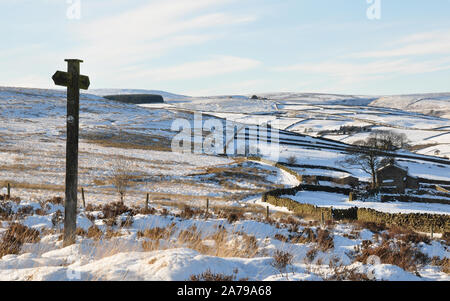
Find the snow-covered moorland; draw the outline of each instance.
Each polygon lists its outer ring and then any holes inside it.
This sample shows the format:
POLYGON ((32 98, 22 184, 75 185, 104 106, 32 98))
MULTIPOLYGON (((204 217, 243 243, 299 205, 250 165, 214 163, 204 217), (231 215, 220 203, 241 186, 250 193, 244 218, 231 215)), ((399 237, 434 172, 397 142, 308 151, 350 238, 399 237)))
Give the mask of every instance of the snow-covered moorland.
MULTIPOLYGON (((147 91, 102 90, 81 95, 79 171, 79 185, 84 188, 87 207, 83 208, 79 192, 77 244, 67 247, 62 246, 61 235, 63 208, 65 149, 65 93, 58 90, 0 88, 0 280, 191 280, 195 279, 272 280, 449 280, 449 234, 435 234, 434 238, 404 229, 373 224, 329 221, 322 224, 305 216, 297 216, 285 208, 269 205, 270 219, 266 219, 266 203, 261 202, 261 193, 277 188, 293 187, 300 184, 298 178, 273 164, 244 157, 171 152, 171 141, 177 133, 170 128, 173 120, 181 118, 192 121, 194 112, 207 112, 208 118, 227 119, 239 125, 275 122, 281 131, 277 159, 300 175, 339 178, 352 175, 365 183, 371 176, 358 168, 344 168, 339 164, 345 157, 347 144, 366 137, 368 131, 342 133, 341 127, 388 129, 404 133, 412 147, 401 152, 398 164, 408 169, 410 175, 436 181, 449 181, 450 165, 448 149, 449 121, 445 116, 430 116, 395 108, 372 106, 377 98, 353 96, 286 93, 259 95, 259 99, 250 99, 246 96, 233 96, 194 98, 164 92, 167 103, 137 106, 119 103, 100 97, 107 94, 142 93, 147 91), (118 204, 119 197, 112 180, 115 166, 120 161, 126 162, 132 179, 127 191, 124 205, 118 204), (12 187, 11 200, 6 197, 8 182, 12 187), (144 209, 147 192, 151 207, 144 209), (372 263, 373 256, 378 256, 380 262, 372 263), (205 206, 207 200, 211 204, 207 213, 205 206)), ((305 191, 289 197, 298 202, 337 208, 364 207, 386 212, 450 214, 450 205, 404 202, 382 203, 376 200, 349 202, 347 194, 305 191)), ((430 184, 428 198, 450 198, 430 184)), ((323 180, 322 185, 336 185, 323 180)), ((443 105, 448 98, 440 97, 443 105)))
POLYGON ((180 206, 179 208, 154 204, 147 209, 135 206, 130 208, 117 203, 101 206, 89 206, 85 209, 80 209, 78 217, 77 244, 62 248, 61 233, 63 207, 56 198, 41 203, 26 201, 5 201, 0 207, 2 240, 0 244, 0 279, 5 280, 189 280, 206 275, 239 280, 450 280, 448 260, 450 255, 448 237, 432 240, 427 237, 398 229, 379 229, 362 224, 329 223, 321 225, 316 222, 309 222, 286 213, 272 213, 269 221, 259 208, 212 207, 207 214, 204 208, 180 206), (367 259, 372 255, 380 255, 381 262, 375 264, 367 259))

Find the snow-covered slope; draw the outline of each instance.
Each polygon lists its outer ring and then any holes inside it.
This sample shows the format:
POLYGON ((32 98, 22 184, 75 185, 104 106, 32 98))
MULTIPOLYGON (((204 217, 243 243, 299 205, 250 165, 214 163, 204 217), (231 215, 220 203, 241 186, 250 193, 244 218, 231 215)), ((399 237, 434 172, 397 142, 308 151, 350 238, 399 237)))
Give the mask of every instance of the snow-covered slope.
MULTIPOLYGON (((253 194, 273 185, 278 171, 259 168, 260 177, 255 180, 245 177, 239 181, 218 176, 212 179, 199 175, 211 166, 229 171, 234 169, 241 174, 252 171, 255 167, 244 165, 232 165, 234 161, 224 157, 190 153, 182 154, 171 151, 171 141, 178 132, 171 129, 172 123, 178 119, 193 121, 193 115, 188 112, 158 108, 149 109, 129 104, 119 103, 89 94, 81 94, 80 102, 80 184, 92 191, 90 199, 102 202, 113 193, 108 181, 117 158, 127 159, 133 166, 133 170, 142 180, 133 187, 134 200, 142 200, 142 191, 148 191, 150 185, 152 193, 162 198, 210 197, 220 201, 233 194, 253 194), (233 185, 234 189, 230 190, 228 185, 233 185)), ((18 194, 20 186, 22 195, 34 194, 34 189, 40 189, 39 197, 63 190, 64 174, 66 107, 65 91, 15 88, 0 88, 0 184, 13 183, 18 194)))
MULTIPOLYGON (((284 241, 284 237, 298 237, 312 230, 317 233, 322 227, 291 216, 288 208, 270 206, 270 215, 277 223, 268 223, 260 207, 262 192, 275 188, 297 186, 298 178, 273 164, 221 156, 171 152, 170 143, 176 132, 171 130, 172 122, 178 118, 193 121, 192 111, 209 112, 208 118, 228 118, 241 124, 258 124, 274 121, 280 121, 279 161, 286 164, 292 156, 296 161, 292 169, 299 174, 339 177, 351 174, 364 180, 369 176, 357 168, 344 170, 338 164, 346 155, 344 143, 304 134, 302 125, 315 126, 325 130, 354 123, 375 126, 406 128, 412 134, 436 142, 446 140, 446 119, 394 110, 367 106, 369 99, 344 96, 293 94, 250 101, 246 96, 190 98, 174 99, 163 105, 155 104, 150 108, 114 102, 92 94, 81 94, 80 131, 80 186, 84 187, 88 205, 105 205, 118 199, 110 180, 114 162, 126 158, 136 181, 126 195, 126 205, 138 209, 143 207, 146 194, 150 192, 152 213, 123 213, 115 218, 116 225, 102 214, 102 207, 80 208, 77 223, 80 230, 76 245, 64 247, 59 239, 61 227, 57 212, 63 215, 64 206, 43 200, 64 195, 65 129, 66 102, 64 90, 0 88, 0 183, 13 183, 13 197, 18 196, 23 200, 4 202, 0 204, 15 214, 17 222, 40 231, 41 241, 37 243, 25 243, 18 254, 8 254, 0 258, 0 280, 186 280, 208 270, 251 280, 322 280, 332 276, 333 270, 329 264, 335 257, 344 265, 365 275, 372 265, 356 261, 351 253, 365 241, 371 240, 375 247, 378 240, 371 231, 351 224, 336 224, 329 228, 333 244, 330 250, 316 250, 314 259, 309 259, 317 243, 310 241, 284 241), (285 250, 294 256, 288 274, 273 268, 273 257, 275 250, 285 250), (172 226, 177 227, 156 245, 150 244, 151 238, 138 233, 143 230, 164 231, 172 226), (239 249, 245 241, 259 253, 253 256, 222 255, 218 251, 239 249), (243 209, 243 217, 236 221, 229 221, 223 209, 243 209), (195 233, 199 231, 200 245, 182 241, 184 231, 195 233), (210 236, 224 228, 229 234, 221 245, 210 236), (199 207, 192 218, 181 217, 186 205, 199 207), (210 217, 202 216, 206 199, 211 200, 210 217), (103 238, 99 240, 84 231, 100 231, 103 238), (409 130, 414 127, 419 127, 427 130, 409 130)), ((420 212, 449 214, 448 204, 437 204, 358 202, 349 204, 347 195, 318 193, 292 196, 299 201, 338 208, 350 206, 368 207, 387 212, 420 212)), ((445 159, 414 154, 405 150, 401 164, 408 168, 411 175, 448 181, 450 166, 445 159)), ((418 267, 419 275, 391 264, 380 264, 374 268, 375 280, 449 280, 449 276, 438 267, 429 264, 418 267)), ((449 258, 448 248, 436 238, 433 242, 416 244, 418 249, 429 257, 449 258)), ((9 220, 0 220, 0 236, 11 227, 9 220)), ((104 94, 143 92, 134 90, 103 90, 104 94)), ((0 194, 5 194, 7 189, 1 189, 0 194)))
MULTIPOLYGON (((450 115, 450 93, 437 93, 387 96, 373 96, 330 94, 310 93, 280 92, 276 93, 256 93, 255 95, 259 97, 260 102, 269 102, 287 105, 301 104, 322 105, 368 106, 391 108, 398 109, 411 112, 415 112, 448 118, 450 115)), ((208 104, 212 103, 216 104, 221 103, 223 108, 234 107, 234 102, 241 100, 247 101, 254 95, 226 95, 222 96, 186 97, 186 102, 192 104, 208 104)))
MULTIPOLYGON (((129 221, 126 225, 119 223, 111 226, 100 211, 91 211, 80 208, 77 221, 78 227, 76 244, 65 247, 59 238, 62 225, 56 216, 65 209, 62 205, 42 202, 23 201, 19 203, 7 202, 0 205, 11 208, 20 217, 17 221, 39 233, 41 239, 32 243, 24 243, 19 253, 10 252, 0 257, 0 280, 31 281, 110 280, 184 281, 208 271, 251 281, 272 280, 333 280, 334 273, 340 270, 342 279, 366 279, 390 281, 426 281, 435 280, 448 281, 450 276, 437 266, 429 263, 421 264, 414 270, 411 263, 407 270, 396 265, 383 262, 378 263, 356 258, 363 242, 377 248, 380 244, 379 238, 371 231, 352 224, 335 224, 324 232, 324 227, 292 216, 278 219, 273 213, 276 223, 268 223, 250 212, 236 221, 230 222, 218 216, 219 211, 211 207, 210 216, 206 219, 200 214, 191 218, 179 217, 180 210, 168 207, 164 209, 154 208, 152 214, 134 214, 127 212, 114 217, 118 221, 129 221), (285 252, 292 257, 285 267, 275 264, 275 252, 285 252), (333 243, 324 246, 307 237, 320 233, 333 243)), ((450 255, 448 248, 442 240, 425 240, 409 246, 424 257, 442 261, 450 255)), ((406 237, 398 234, 390 240, 393 252, 400 246, 398 240, 406 237)), ((0 233, 7 231, 10 223, 6 221, 0 223, 0 233)), ((404 258, 403 262, 413 262, 414 258, 404 258)), ((407 252, 399 256, 411 256, 407 252)))
POLYGON ((276 100, 284 103, 295 102, 299 102, 305 104, 329 104, 352 105, 356 105, 360 106, 367 105, 377 97, 365 96, 347 95, 333 94, 311 93, 305 93, 283 92, 281 93, 267 93, 257 94, 258 97, 266 98, 276 100))
POLYGON ((431 94, 422 94, 408 95, 388 96, 380 97, 369 104, 372 106, 386 107, 399 109, 407 111, 416 112, 438 116, 441 116, 445 118, 450 118, 450 93, 435 93, 431 94))
POLYGON ((254 95, 230 95, 216 96, 194 97, 185 96, 157 90, 133 89, 93 89, 88 93, 99 96, 125 94, 155 94, 162 95, 166 101, 182 101, 181 107, 186 108, 209 110, 207 107, 213 108, 211 111, 219 111, 219 107, 222 112, 238 112, 243 109, 251 110, 256 113, 257 109, 250 109, 257 103, 261 112, 268 112, 276 109, 276 104, 292 105, 296 103, 318 105, 371 106, 398 109, 410 112, 414 112, 447 118, 450 118, 450 93, 436 93, 386 96, 372 96, 312 93, 282 92, 266 93, 254 94, 261 99, 251 101, 249 98, 254 95))

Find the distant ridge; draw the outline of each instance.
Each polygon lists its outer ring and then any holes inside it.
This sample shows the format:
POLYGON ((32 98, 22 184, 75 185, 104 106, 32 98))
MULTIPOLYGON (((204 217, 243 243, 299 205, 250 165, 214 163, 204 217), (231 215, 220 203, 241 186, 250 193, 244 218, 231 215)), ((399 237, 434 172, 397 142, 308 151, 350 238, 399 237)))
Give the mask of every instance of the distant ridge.
POLYGON ((168 100, 172 100, 183 99, 188 98, 188 96, 181 95, 168 92, 164 91, 156 90, 134 89, 92 89, 87 93, 102 97, 112 95, 128 95, 137 94, 144 95, 142 94, 161 95, 164 99, 168 100))
MULTIPOLYGON (((275 103, 281 101, 296 103, 319 105, 344 105, 381 107, 395 109, 450 119, 450 92, 438 93, 409 94, 399 95, 372 96, 317 93, 289 92, 276 92, 272 93, 255 93, 259 97, 275 103)), ((166 102, 190 102, 195 104, 197 102, 209 102, 214 103, 219 106, 223 103, 233 103, 243 105, 242 100, 248 100, 253 94, 210 96, 196 97, 186 96, 158 90, 132 89, 93 89, 82 93, 83 97, 102 97, 110 95, 131 95, 136 94, 157 95, 161 95, 166 102)), ((34 88, 0 87, 0 93, 12 93, 33 94, 37 97, 45 97, 44 95, 65 94, 65 90, 61 89, 40 89, 34 88)))
POLYGON ((426 94, 415 94, 403 95, 383 96, 370 103, 371 106, 384 107, 399 109, 406 111, 421 113, 429 115, 438 116, 445 118, 450 118, 450 93, 428 93, 426 94))

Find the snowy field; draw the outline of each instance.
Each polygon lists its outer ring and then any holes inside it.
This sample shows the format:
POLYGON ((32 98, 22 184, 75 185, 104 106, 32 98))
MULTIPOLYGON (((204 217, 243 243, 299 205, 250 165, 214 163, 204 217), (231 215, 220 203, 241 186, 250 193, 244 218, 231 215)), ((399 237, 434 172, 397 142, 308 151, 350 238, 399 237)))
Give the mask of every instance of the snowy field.
POLYGON ((276 121, 276 125, 281 129, 316 136, 322 135, 327 138, 348 143, 365 138, 369 133, 345 135, 320 133, 324 131, 335 130, 342 126, 369 126, 373 130, 393 130, 399 133, 405 133, 413 146, 417 146, 416 153, 450 158, 450 93, 436 94, 412 95, 380 97, 316 94, 286 93, 257 94, 260 99, 249 99, 250 95, 240 95, 213 97, 181 98, 167 98, 167 103, 176 108, 199 111, 246 124, 264 124, 276 121))
MULTIPOLYGON (((272 212, 272 222, 268 223, 257 213, 245 212, 237 221, 221 218, 221 209, 211 209, 209 219, 204 219, 204 210, 189 218, 183 218, 183 210, 167 207, 155 206, 151 214, 134 213, 126 212, 115 217, 116 225, 111 225, 111 218, 105 218, 99 209, 80 210, 77 222, 79 228, 77 244, 63 248, 61 238, 61 225, 57 217, 63 206, 57 204, 23 201, 18 204, 3 203, 2 209, 8 207, 19 216, 17 221, 40 233, 38 241, 24 243, 19 254, 4 255, 0 260, 0 280, 189 280, 207 271, 241 280, 333 280, 337 272, 343 279, 407 281, 440 280, 449 281, 450 277, 438 266, 430 261, 402 268, 394 264, 382 263, 374 265, 361 259, 359 248, 363 241, 370 241, 376 248, 384 244, 380 236, 390 231, 382 231, 378 235, 357 225, 337 224, 322 226, 281 213, 272 212), (292 258, 286 266, 277 265, 276 251, 288 253, 292 258), (318 233, 327 234, 326 241, 315 238, 318 233)), ((437 262, 444 260, 450 256, 448 245, 438 239, 422 238, 422 242, 411 245, 415 251, 437 262)), ((6 236, 8 222, 4 221, 1 232, 6 236)))
MULTIPOLYGON (((290 93, 260 94, 258 99, 249 99, 249 95, 193 98, 159 91, 102 89, 81 96, 80 121, 79 184, 84 188, 88 208, 79 208, 77 245, 62 248, 60 215, 65 207, 46 201, 64 196, 66 99, 64 91, 0 87, 0 195, 6 194, 6 183, 12 184, 12 196, 22 199, 15 201, 0 201, 0 237, 8 237, 15 222, 36 230, 33 241, 25 240, 19 251, 7 253, 0 258, 0 280, 187 280, 208 270, 238 279, 261 280, 331 280, 338 274, 347 279, 366 279, 368 274, 376 280, 450 280, 445 264, 449 259, 448 240, 422 238, 412 243, 394 229, 369 229, 367 225, 340 223, 324 225, 295 216, 285 208, 270 206, 271 220, 265 220, 265 203, 261 203, 261 193, 276 188, 294 187, 300 184, 296 177, 272 164, 237 157, 171 152, 171 142, 177 132, 171 129, 173 120, 182 118, 192 124, 194 112, 205 112, 209 119, 228 120, 239 126, 273 124, 281 130, 276 159, 268 155, 263 158, 287 164, 294 157, 295 165, 290 168, 300 175, 312 175, 332 177, 354 176, 368 182, 370 175, 357 168, 343 168, 340 163, 346 156, 346 144, 367 137, 368 133, 339 134, 340 126, 368 127, 372 130, 387 129, 405 134, 414 148, 400 154, 407 156, 398 161, 412 176, 450 182, 450 121, 442 114, 420 111, 428 102, 422 102, 420 107, 411 105, 416 96, 402 97, 402 104, 382 107, 385 98, 360 96, 290 93), (403 239, 414 254, 428 258, 401 267, 389 259, 374 267, 366 262, 369 250, 361 249, 364 241, 369 241, 374 249, 386 247, 386 243, 396 244, 403 239), (125 204, 129 210, 112 217, 105 216, 105 207, 120 199, 111 179, 118 162, 126 162, 132 181, 125 197, 125 204), (154 93, 163 95, 167 103, 136 106, 106 100, 100 96, 129 93, 154 93), (284 268, 276 264, 277 251, 292 254, 291 260, 284 268), (152 209, 148 212, 142 210, 148 192, 152 209), (204 211, 207 199, 211 207, 207 219, 204 211)), ((363 207, 386 212, 412 212, 450 214, 450 205, 413 203, 348 202, 348 196, 321 192, 300 192, 295 196, 288 196, 299 202, 336 208, 363 207)), ((440 112, 448 109, 448 95, 434 95, 433 101, 439 102, 440 112)))

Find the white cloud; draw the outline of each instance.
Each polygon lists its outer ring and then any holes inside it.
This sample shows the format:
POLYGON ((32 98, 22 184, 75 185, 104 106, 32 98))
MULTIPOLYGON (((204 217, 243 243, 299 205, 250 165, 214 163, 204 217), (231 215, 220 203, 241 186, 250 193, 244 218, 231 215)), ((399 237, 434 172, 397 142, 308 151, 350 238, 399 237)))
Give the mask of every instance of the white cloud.
POLYGON ((450 58, 446 54, 450 52, 450 33, 440 32, 428 32, 409 35, 388 44, 382 49, 351 54, 331 61, 329 60, 311 63, 309 62, 273 68, 274 71, 283 72, 295 72, 303 76, 315 76, 319 75, 333 85, 337 85, 344 89, 351 89, 355 83, 368 82, 385 79, 417 74, 422 74, 446 70, 450 70, 450 58))
POLYGON ((400 46, 395 48, 384 50, 370 51, 354 54, 353 57, 362 58, 382 58, 393 57, 416 56, 423 55, 446 54, 450 53, 450 32, 427 32, 419 33, 407 36, 393 43, 400 46))
POLYGON ((203 10, 230 1, 224 0, 209 1, 205 0, 188 1, 184 0, 173 0, 171 1, 154 1, 150 4, 123 13, 119 15, 104 18, 82 25, 79 32, 84 38, 93 41, 128 41, 156 39, 188 30, 220 25, 245 22, 252 19, 248 16, 233 16, 220 13, 203 13, 203 10))
POLYGON ((213 76, 235 72, 248 70, 257 67, 261 64, 260 62, 252 59, 229 56, 219 56, 206 60, 184 63, 176 66, 154 69, 150 71, 144 71, 136 73, 132 76, 141 78, 144 77, 159 81, 193 79, 213 76))
POLYGON ((23 75, 25 76, 15 77, 6 80, 2 80, 0 86, 19 87, 25 87, 44 88, 53 87, 54 85, 52 80, 50 76, 44 77, 46 76, 38 75, 23 75))
POLYGON ((252 80, 247 80, 236 82, 218 83, 213 86, 208 85, 207 87, 199 89, 184 91, 183 93, 187 95, 194 96, 216 95, 235 94, 241 95, 244 94, 261 93, 266 91, 263 89, 267 89, 267 86, 271 84, 271 81, 266 80, 262 79, 250 79, 252 80))
POLYGON ((391 61, 387 60, 379 60, 367 63, 347 62, 332 62, 310 63, 300 64, 284 67, 275 68, 274 71, 300 71, 308 73, 322 73, 339 77, 349 77, 369 75, 398 74, 404 75, 431 72, 450 69, 450 58, 444 59, 431 60, 420 62, 415 62, 405 59, 400 59, 391 61))
POLYGON ((359 84, 373 84, 380 80, 393 80, 404 76, 416 74, 422 74, 446 70, 450 70, 450 58, 438 60, 440 59, 417 62, 405 59, 400 59, 391 61, 387 60, 378 60, 366 63, 354 62, 335 62, 329 61, 317 63, 307 63, 273 69, 280 72, 295 72, 299 76, 312 78, 311 87, 319 87, 318 91, 327 91, 337 93, 348 93, 357 89, 359 84))
POLYGON ((132 69, 139 71, 149 67, 148 62, 155 58, 163 55, 172 49, 202 43, 223 37, 222 33, 215 30, 223 27, 241 24, 253 21, 256 17, 248 15, 230 14, 217 11, 218 6, 226 4, 235 0, 173 0, 169 1, 163 0, 157 0, 138 8, 127 11, 115 16, 110 16, 87 23, 75 23, 73 29, 85 46, 81 48, 72 50, 74 55, 83 57, 88 61, 95 61, 96 67, 92 72, 102 76, 108 76, 112 70, 119 72, 132 69))

